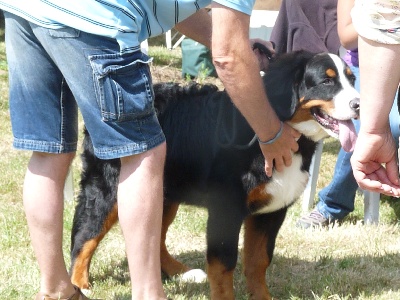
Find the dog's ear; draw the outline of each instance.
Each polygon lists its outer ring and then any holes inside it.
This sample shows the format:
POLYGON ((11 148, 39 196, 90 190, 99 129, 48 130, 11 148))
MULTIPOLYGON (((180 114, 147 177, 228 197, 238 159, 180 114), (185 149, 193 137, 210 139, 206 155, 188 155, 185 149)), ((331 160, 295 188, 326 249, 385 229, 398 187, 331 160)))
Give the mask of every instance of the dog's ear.
MULTIPOLYGON (((256 49, 269 60, 272 58, 273 54, 266 46, 258 42, 255 42, 253 45, 253 50, 257 50, 256 49)), ((274 48, 275 46, 273 42, 272 42, 271 42, 274 48)))
MULTIPOLYGON (((257 56, 259 63, 260 71, 266 72, 270 63, 273 58, 273 52, 263 44, 258 42, 255 42, 252 47, 253 50, 257 56)), ((274 43, 272 42, 271 42, 273 47, 275 47, 274 43)))
POLYGON ((315 54, 304 51, 297 51, 291 53, 279 55, 272 61, 263 79, 266 89, 267 95, 272 106, 275 110, 279 118, 283 121, 290 120, 294 113, 301 96, 301 91, 304 87, 303 83, 304 73, 308 62, 315 54))
MULTIPOLYGON (((314 55, 306 52, 301 52, 298 58, 298 59, 295 60, 293 65, 294 67, 292 81, 293 79, 293 87, 292 85, 293 91, 293 101, 297 103, 295 104, 297 105, 299 101, 304 95, 306 87, 305 85, 304 78, 306 70, 307 63, 309 62, 314 55)), ((295 109, 294 107, 293 114, 295 109)))

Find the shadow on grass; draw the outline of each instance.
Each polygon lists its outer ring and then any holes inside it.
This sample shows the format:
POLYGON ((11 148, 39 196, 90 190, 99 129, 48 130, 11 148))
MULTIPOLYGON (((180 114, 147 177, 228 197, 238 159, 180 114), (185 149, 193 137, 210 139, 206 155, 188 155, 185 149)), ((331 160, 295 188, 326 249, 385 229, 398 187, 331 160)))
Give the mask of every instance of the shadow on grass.
POLYGON ((388 254, 381 256, 374 257, 368 256, 353 256, 349 255, 339 259, 325 256, 321 252, 321 258, 317 261, 312 262, 294 258, 276 256, 267 273, 267 278, 271 294, 278 299, 339 299, 338 296, 342 299, 373 299, 377 296, 400 290, 400 278, 393 275, 399 273, 396 271, 400 265, 400 254, 388 254), (335 294, 336 298, 332 298, 335 294))
MULTIPOLYGON (((202 299, 200 298, 209 299, 209 290, 207 282, 203 283, 185 282, 180 281, 178 276, 171 278, 162 273, 162 280, 166 293, 174 299, 179 296, 185 299, 202 299)), ((130 279, 128 269, 128 263, 126 258, 118 261, 114 261, 106 267, 101 270, 91 270, 91 275, 90 282, 113 282, 112 286, 130 286, 130 279)), ((195 251, 193 252, 186 252, 176 256, 177 259, 183 263, 193 268, 205 269, 205 252, 195 251)), ((111 300, 131 300, 130 288, 127 292, 123 291, 115 292, 111 300)))
MULTIPOLYGON (((307 261, 294 257, 284 257, 276 254, 266 274, 267 284, 272 295, 278 299, 329 299, 334 296, 338 299, 358 299, 365 298, 372 299, 377 296, 400 290, 400 276, 397 271, 400 266, 400 254, 388 254, 380 256, 356 256, 350 255, 340 258, 334 258, 324 255, 321 250, 321 257, 315 261, 307 261)), ((208 283, 183 282, 177 278, 169 278, 163 275, 163 282, 164 288, 169 297, 173 299, 208 299, 210 294, 208 283)), ((122 285, 129 285, 129 273, 126 258, 116 264, 110 265, 102 274, 97 273, 94 279, 98 281, 108 281, 113 280, 122 285), (114 271, 117 269, 126 271, 119 273, 114 271)), ((198 251, 181 253, 175 258, 193 268, 199 268, 205 270, 205 253, 198 251)), ((242 265, 239 261, 235 271, 235 287, 236 299, 247 299, 244 277, 242 273, 242 265)), ((132 298, 129 292, 118 292, 112 300, 128 300, 132 298)))

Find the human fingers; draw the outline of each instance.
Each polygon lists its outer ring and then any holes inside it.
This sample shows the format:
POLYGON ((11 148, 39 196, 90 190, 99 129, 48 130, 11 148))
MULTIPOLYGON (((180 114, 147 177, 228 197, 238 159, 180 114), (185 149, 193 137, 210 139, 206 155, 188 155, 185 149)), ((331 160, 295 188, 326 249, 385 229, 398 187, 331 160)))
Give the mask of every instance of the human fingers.
POLYGON ((387 163, 386 164, 386 168, 388 176, 389 179, 391 183, 398 186, 399 184, 399 169, 397 161, 394 156, 394 158, 387 163))
POLYGON ((273 168, 274 164, 273 163, 273 159, 268 158, 264 156, 265 165, 264 168, 265 172, 268 177, 271 177, 273 172, 273 168))
POLYGON ((399 197, 400 193, 400 187, 392 183, 389 179, 387 174, 387 170, 380 164, 375 163, 363 169, 367 170, 376 169, 372 172, 366 172, 359 168, 353 167, 353 173, 356 180, 358 184, 362 189, 383 194, 390 196, 399 197))
POLYGON ((267 176, 271 178, 274 168, 279 172, 283 171, 285 164, 284 159, 282 153, 286 151, 287 144, 282 143, 282 140, 284 140, 283 131, 281 136, 271 144, 264 144, 260 143, 260 147, 262 151, 264 157, 265 163, 265 171, 267 176))
POLYGON ((373 180, 369 178, 366 178, 358 182, 361 189, 366 190, 373 192, 379 193, 380 194, 384 194, 389 196, 393 196, 394 195, 393 188, 388 185, 384 184, 377 180, 373 180))
POLYGON ((283 162, 284 166, 289 167, 292 163, 292 159, 293 155, 291 151, 288 151, 283 154, 283 162))
POLYGON ((286 164, 285 163, 285 158, 283 156, 279 156, 274 159, 274 164, 275 168, 278 172, 282 172, 284 169, 286 164))
POLYGON ((298 131, 294 129, 289 125, 285 123, 284 122, 283 135, 282 133, 281 145, 281 149, 280 153, 282 157, 284 165, 284 166, 289 167, 292 163, 292 161, 293 153, 297 152, 299 147, 297 141, 299 139, 301 135, 298 131))
POLYGON ((353 169, 353 173, 360 188, 364 190, 372 191, 373 192, 380 193, 384 192, 385 193, 390 191, 386 188, 383 188, 382 182, 379 179, 378 175, 375 173, 366 174, 362 171, 353 169))
POLYGON ((282 133, 273 143, 269 144, 264 143, 260 143, 260 147, 262 151, 265 161, 265 171, 268 177, 272 176, 274 166, 278 172, 282 172, 285 166, 287 167, 292 164, 292 156, 294 151, 295 153, 298 149, 298 145, 297 141, 301 134, 290 126, 283 122, 282 127, 282 133))
POLYGON ((400 195, 400 189, 398 175, 398 167, 397 163, 395 159, 394 159, 387 163, 386 164, 386 168, 380 168, 376 173, 378 177, 378 179, 382 184, 382 189, 386 194, 390 196, 397 197, 397 199, 400 195))
POLYGON ((288 129, 292 138, 290 141, 290 147, 293 152, 297 152, 299 148, 299 146, 297 142, 301 136, 301 133, 285 123, 285 128, 289 128, 288 129))

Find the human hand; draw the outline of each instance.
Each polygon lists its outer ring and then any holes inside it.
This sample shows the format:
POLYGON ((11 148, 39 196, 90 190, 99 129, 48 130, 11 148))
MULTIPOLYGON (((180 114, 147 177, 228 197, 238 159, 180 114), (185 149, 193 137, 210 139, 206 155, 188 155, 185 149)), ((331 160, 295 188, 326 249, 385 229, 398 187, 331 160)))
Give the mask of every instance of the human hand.
POLYGON ((397 162, 397 150, 389 127, 382 133, 368 133, 360 131, 353 154, 351 158, 351 163, 354 176, 359 186, 363 189, 385 194, 385 195, 399 197, 400 193, 399 178, 399 174, 397 162))
POLYGON ((300 138, 301 134, 290 126, 284 123, 281 136, 276 140, 272 143, 267 145, 260 143, 260 147, 262 151, 265 161, 265 171, 267 176, 270 177, 272 176, 273 167, 275 166, 276 170, 279 172, 283 171, 284 167, 290 166, 292 162, 292 154, 298 150, 298 145, 297 140, 300 138))
POLYGON ((260 70, 261 71, 266 71, 268 67, 269 63, 269 61, 274 54, 275 54, 274 45, 272 42, 256 38, 257 39, 252 39, 250 40, 251 46, 259 62, 260 70), (262 44, 260 45, 265 46, 270 53, 266 53, 256 46, 258 44, 262 44))

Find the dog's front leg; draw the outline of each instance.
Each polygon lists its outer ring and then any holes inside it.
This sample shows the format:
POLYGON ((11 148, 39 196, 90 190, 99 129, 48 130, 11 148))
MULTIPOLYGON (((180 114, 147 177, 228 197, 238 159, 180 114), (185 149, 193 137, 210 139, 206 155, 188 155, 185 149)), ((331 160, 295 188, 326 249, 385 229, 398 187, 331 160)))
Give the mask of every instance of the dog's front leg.
POLYGON ((270 264, 272 259, 275 246, 276 237, 285 217, 287 209, 285 208, 273 213, 258 215, 250 215, 245 221, 244 247, 243 252, 243 258, 244 272, 246 279, 247 288, 250 295, 250 299, 257 300, 270 300, 272 299, 267 286, 265 277, 266 271, 270 264))
POLYGON ((234 271, 237 263, 238 251, 238 243, 240 230, 244 216, 240 206, 231 205, 236 202, 232 198, 228 198, 231 203, 226 204, 222 202, 210 201, 215 207, 209 209, 209 215, 207 227, 207 271, 211 292, 211 300, 231 300, 235 299, 233 285, 234 271))
POLYGON ((235 299, 233 288, 233 279, 234 269, 227 269, 223 263, 217 259, 212 259, 208 262, 207 271, 211 293, 211 300, 231 300, 235 299))

